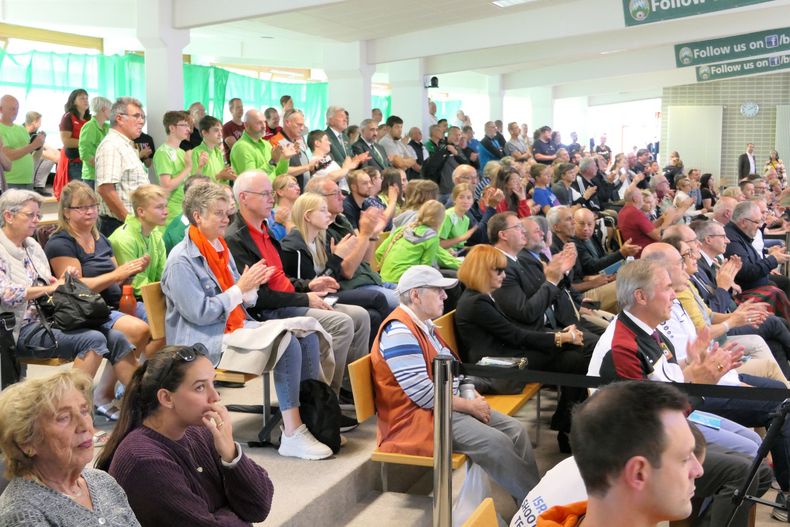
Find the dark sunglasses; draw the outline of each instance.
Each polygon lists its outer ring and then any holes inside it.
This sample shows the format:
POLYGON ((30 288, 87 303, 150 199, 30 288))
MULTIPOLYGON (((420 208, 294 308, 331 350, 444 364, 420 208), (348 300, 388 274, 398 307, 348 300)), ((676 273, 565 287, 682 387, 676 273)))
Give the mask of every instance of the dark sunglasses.
POLYGON ((493 270, 498 274, 504 274, 506 270, 506 268, 502 268, 498 267, 493 270))

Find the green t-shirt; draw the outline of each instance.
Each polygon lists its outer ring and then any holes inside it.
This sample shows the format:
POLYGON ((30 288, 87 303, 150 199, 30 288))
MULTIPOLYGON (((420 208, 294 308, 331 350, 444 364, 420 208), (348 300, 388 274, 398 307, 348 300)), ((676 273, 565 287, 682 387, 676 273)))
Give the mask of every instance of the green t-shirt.
MULTIPOLYGON (((468 216, 464 215, 460 218, 458 216, 453 207, 447 209, 439 234, 440 240, 449 240, 465 234, 469 228, 470 221, 468 216)), ((466 242, 460 242, 450 247, 449 250, 457 250, 463 248, 466 242)))
MULTIPOLYGON (((163 174, 167 174, 175 178, 185 167, 185 151, 179 148, 174 148, 164 143, 157 148, 153 158, 153 166, 158 178, 163 174)), ((182 214, 182 207, 184 196, 183 186, 185 185, 183 180, 176 188, 170 191, 167 207, 168 211, 167 222, 182 214)))
POLYGON ((95 180, 95 167, 86 161, 95 157, 97 148, 109 130, 109 122, 105 122, 103 126, 99 126, 95 118, 91 118, 81 129, 78 143, 79 147, 79 155, 82 162, 82 180, 95 180))
POLYGON ((192 151, 192 176, 199 173, 211 178, 214 182, 226 185, 230 185, 228 179, 217 179, 216 175, 225 168, 224 157, 222 150, 219 146, 210 149, 203 141, 199 146, 195 147, 192 151), (208 160, 202 169, 199 166, 199 160, 201 152, 208 152, 208 160))
MULTIPOLYGON (((10 171, 5 172, 5 178, 7 183, 18 184, 33 184, 33 155, 29 153, 12 162, 12 167, 10 171)), ((0 136, 5 147, 12 149, 22 148, 30 143, 30 136, 26 129, 19 125, 14 125, 8 126, 0 122, 0 136)))
POLYGON ((132 283, 135 296, 141 297, 141 287, 161 280, 166 258, 166 252, 161 230, 154 228, 148 237, 143 237, 141 223, 135 216, 129 215, 122 226, 116 229, 109 238, 118 266, 147 254, 151 257, 147 268, 134 276, 132 283))
POLYGON ((289 163, 289 159, 283 155, 275 166, 271 166, 270 161, 272 158, 272 147, 269 141, 263 139, 256 141, 251 138, 245 130, 240 139, 235 142, 231 150, 230 159, 233 169, 238 175, 247 170, 260 170, 266 172, 272 182, 278 175, 288 172, 289 163))

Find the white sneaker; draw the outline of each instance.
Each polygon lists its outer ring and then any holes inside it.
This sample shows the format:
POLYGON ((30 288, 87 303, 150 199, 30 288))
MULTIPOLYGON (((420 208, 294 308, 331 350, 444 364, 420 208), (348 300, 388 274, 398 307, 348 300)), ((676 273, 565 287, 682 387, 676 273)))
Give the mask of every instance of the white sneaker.
POLYGON ((281 436, 281 443, 278 451, 281 456, 288 457, 295 457, 310 460, 316 460, 328 458, 333 455, 332 449, 317 440, 310 432, 303 423, 290 437, 283 432, 281 436))

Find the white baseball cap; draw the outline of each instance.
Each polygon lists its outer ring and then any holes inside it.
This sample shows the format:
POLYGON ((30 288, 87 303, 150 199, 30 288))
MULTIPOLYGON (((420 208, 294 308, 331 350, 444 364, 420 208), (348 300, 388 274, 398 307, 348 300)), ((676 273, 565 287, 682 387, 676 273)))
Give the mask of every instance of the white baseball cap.
POLYGON ((396 291, 399 295, 412 289, 424 287, 436 287, 446 289, 452 288, 458 283, 457 279, 444 278, 439 271, 431 266, 423 265, 416 265, 408 269, 401 277, 398 283, 396 291))

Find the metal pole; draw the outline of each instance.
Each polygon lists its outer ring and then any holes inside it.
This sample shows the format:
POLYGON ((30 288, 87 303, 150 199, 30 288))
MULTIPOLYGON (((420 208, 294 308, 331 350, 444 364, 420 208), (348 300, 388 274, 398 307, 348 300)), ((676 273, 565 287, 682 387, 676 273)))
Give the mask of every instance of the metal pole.
POLYGON ((434 405, 434 474, 433 527, 450 527, 452 523, 452 396, 453 380, 451 366, 453 358, 437 356, 433 363, 434 387, 435 398, 434 405))

